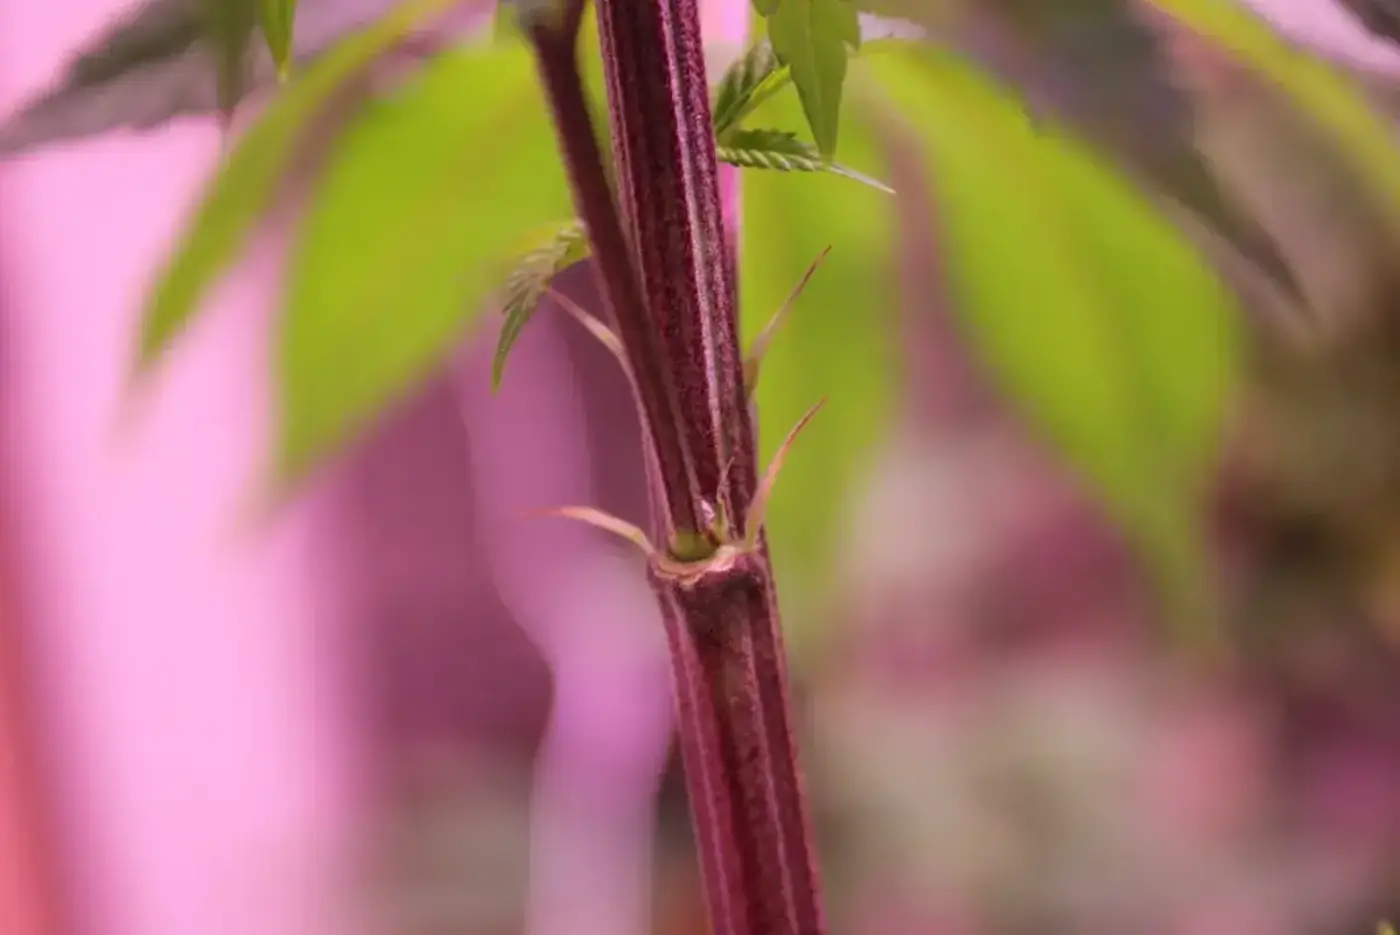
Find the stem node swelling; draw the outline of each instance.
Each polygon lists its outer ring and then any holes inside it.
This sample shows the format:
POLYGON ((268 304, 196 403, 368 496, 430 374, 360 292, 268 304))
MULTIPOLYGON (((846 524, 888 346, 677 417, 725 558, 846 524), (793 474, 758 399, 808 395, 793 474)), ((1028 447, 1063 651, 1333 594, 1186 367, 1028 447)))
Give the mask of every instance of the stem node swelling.
POLYGON ((716 935, 824 935, 825 923, 802 778, 796 756, 775 583, 763 533, 767 504, 788 449, 820 404, 791 431, 761 479, 749 393, 763 346, 747 367, 739 345, 733 258, 724 235, 698 0, 596 0, 617 175, 616 199, 597 144, 577 63, 576 38, 582 0, 566 0, 561 27, 542 21, 528 28, 580 214, 586 227, 615 330, 587 326, 621 356, 640 406, 664 552, 643 530, 589 507, 568 507, 553 514, 585 521, 631 541, 648 556, 648 576, 662 608, 671 654, 681 747, 711 922, 716 935))

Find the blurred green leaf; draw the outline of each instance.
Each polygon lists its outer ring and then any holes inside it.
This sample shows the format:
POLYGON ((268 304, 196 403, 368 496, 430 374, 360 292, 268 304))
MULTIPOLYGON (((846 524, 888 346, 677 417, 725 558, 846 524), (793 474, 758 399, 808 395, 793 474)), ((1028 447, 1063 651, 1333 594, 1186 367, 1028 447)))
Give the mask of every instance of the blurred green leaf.
POLYGON ((241 139, 207 189, 194 215, 157 280, 143 318, 138 350, 138 371, 152 365, 195 316, 207 291, 236 259, 277 195, 278 187, 298 152, 305 130, 335 92, 411 28, 424 15, 448 5, 453 0, 409 0, 372 26, 352 35, 291 81, 241 139))
POLYGON ((282 485, 295 483, 321 460, 343 446, 440 364, 508 275, 510 254, 528 235, 568 214, 570 199, 529 51, 523 45, 486 42, 440 56, 395 97, 372 104, 347 131, 317 189, 294 255, 279 343, 278 378, 280 426, 276 479, 282 485))
POLYGON ((247 77, 248 50, 257 20, 256 0, 201 0, 205 21, 205 33, 215 53, 217 85, 217 102, 220 112, 227 118, 244 96, 247 77))
POLYGON ((816 144, 823 157, 832 158, 837 147, 842 91, 846 77, 848 46, 859 48, 861 35, 857 8, 851 0, 780 0, 775 9, 765 14, 770 42, 779 62, 788 67, 816 144))
POLYGON ((1020 91, 1034 114, 1051 114, 1101 148, 1145 184, 1182 205, 1229 242, 1235 250, 1293 296, 1297 294, 1296 278, 1270 235, 1230 197, 1197 149, 1193 100, 1178 85, 1159 37, 1143 23, 1137 4, 1128 0, 944 0, 929 5, 925 0, 893 0, 914 14, 942 25, 949 41, 1020 91))
POLYGON ((531 244, 518 259, 516 267, 507 278, 501 292, 501 303, 505 318, 493 358, 493 386, 499 389, 509 353, 545 296, 553 279, 569 267, 587 258, 590 252, 586 233, 580 221, 550 224, 530 237, 531 244))
POLYGON ((938 196, 954 297, 967 334, 1010 397, 1097 490, 1150 564, 1175 621, 1195 639, 1208 642, 1209 585, 1202 522, 1203 494, 1213 466, 1226 400, 1239 367, 1237 310, 1231 296, 1198 254, 1134 187, 1073 139, 1029 126, 1018 102, 954 56, 934 52, 872 58, 868 66, 926 151, 930 184, 938 196))
POLYGON ((1149 0, 1149 4, 1198 36, 1227 51, 1254 72, 1281 88, 1312 121, 1335 137, 1344 158, 1368 186, 1373 186, 1380 203, 1385 207, 1392 233, 1400 233, 1400 155, 1393 124, 1370 105, 1361 87, 1337 69, 1289 43, 1256 14, 1235 2, 1225 3, 1220 0, 1149 0))
POLYGON ((1240 67, 1211 62, 1211 78, 1200 95, 1200 146, 1220 175, 1266 229, 1271 230, 1294 269, 1306 300, 1306 309, 1271 308, 1264 296, 1252 296, 1252 307, 1271 315, 1273 327, 1259 330, 1260 341, 1288 341, 1298 325, 1311 322, 1362 324, 1377 316, 1388 317, 1400 287, 1400 272, 1394 261, 1397 249, 1393 208, 1353 166, 1338 138, 1309 117, 1278 84, 1240 67))
POLYGON ((280 76, 285 80, 292 56, 292 40, 297 0, 260 0, 260 19, 265 40, 280 76))
MULTIPOLYGON (((893 269, 894 200, 888 194, 826 174, 744 173, 741 178, 742 207, 740 279, 741 325, 745 341, 752 342, 823 249, 832 248, 765 355, 756 392, 762 467, 771 459, 784 436, 812 405, 825 396, 830 401, 808 427, 784 467, 769 507, 768 537, 786 603, 794 608, 792 620, 800 620, 825 597, 824 583, 830 580, 832 554, 842 515, 852 491, 891 424, 899 382, 894 327, 896 316, 893 269)), ((842 135, 839 152, 842 162, 879 176, 887 173, 882 150, 867 126, 853 122, 842 135)), ((799 103, 790 89, 759 106, 753 117, 766 125, 800 127, 805 120, 799 103)))

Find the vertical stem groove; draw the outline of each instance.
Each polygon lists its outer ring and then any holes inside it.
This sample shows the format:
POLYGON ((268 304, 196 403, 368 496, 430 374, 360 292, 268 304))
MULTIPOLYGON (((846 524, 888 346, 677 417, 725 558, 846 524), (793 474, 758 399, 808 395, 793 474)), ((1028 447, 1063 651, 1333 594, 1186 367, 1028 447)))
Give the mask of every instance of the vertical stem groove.
MULTIPOLYGON (((743 381, 733 260, 726 243, 697 0, 597 0, 620 199, 642 285, 677 392, 687 440, 701 490, 741 524, 757 484, 756 439, 743 381)), ((821 935, 825 928, 804 792, 793 739, 785 657, 771 568, 766 550, 713 559, 698 576, 680 579, 653 570, 653 582, 662 603, 672 655, 683 759, 713 928, 718 935, 821 935)))
POLYGON ((725 243, 712 120, 697 3, 693 0, 599 0, 597 6, 623 215, 634 245, 642 286, 674 378, 700 490, 739 513, 752 494, 755 483, 753 433, 742 381, 732 256, 725 243), (733 460, 726 491, 718 490, 726 463, 733 460))
POLYGON ((591 241, 602 290, 628 358, 644 417, 643 427, 653 448, 660 489, 670 529, 701 530, 700 497, 671 375, 667 370, 657 330, 638 282, 630 248, 614 200, 595 133, 577 61, 577 33, 582 3, 570 1, 562 27, 540 21, 529 29, 536 52, 537 67, 550 104, 560 145, 573 189, 575 202, 591 241))
MULTIPOLYGON (((596 0, 610 107, 621 219, 596 144, 576 60, 575 41, 583 0, 563 0, 562 26, 539 21, 529 29, 580 212, 587 227, 652 441, 670 546, 677 532, 705 531, 710 508, 719 504, 742 529, 757 483, 755 431, 746 397, 738 332, 733 261, 725 240, 697 0, 596 0)), ((802 781, 794 747, 784 650, 768 553, 722 542, 711 555, 689 565, 653 555, 651 580, 662 606, 671 652, 681 746, 711 920, 716 935, 824 935, 825 926, 802 781)))

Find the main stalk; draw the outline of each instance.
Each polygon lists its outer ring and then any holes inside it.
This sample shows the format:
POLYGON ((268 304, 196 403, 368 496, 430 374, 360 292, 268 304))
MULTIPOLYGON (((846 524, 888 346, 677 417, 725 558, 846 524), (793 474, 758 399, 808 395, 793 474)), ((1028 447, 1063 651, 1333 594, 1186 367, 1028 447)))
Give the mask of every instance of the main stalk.
POLYGON ((595 0, 606 74, 617 183, 616 198, 597 149, 575 56, 583 0, 566 0, 557 15, 539 17, 529 27, 580 214, 592 240, 600 278, 641 404, 662 512, 657 519, 671 553, 652 563, 651 580, 663 608, 672 658, 683 760, 712 925, 717 935, 823 935, 825 927, 803 784, 796 758, 786 668, 773 576, 766 548, 736 549, 757 484, 755 430, 745 394, 735 298, 735 270, 725 239, 697 0, 595 0), (716 539, 715 515, 731 520, 730 540, 716 539))

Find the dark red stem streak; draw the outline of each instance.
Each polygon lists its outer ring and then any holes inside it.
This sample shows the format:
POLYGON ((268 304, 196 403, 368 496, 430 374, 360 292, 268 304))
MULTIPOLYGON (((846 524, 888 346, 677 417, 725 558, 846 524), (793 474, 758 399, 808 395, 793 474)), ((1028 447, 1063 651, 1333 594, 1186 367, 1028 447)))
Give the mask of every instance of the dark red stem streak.
MULTIPOLYGON (((674 384, 695 477, 709 502, 720 502, 739 525, 756 486, 756 438, 744 386, 738 327, 734 264, 725 236, 698 0, 596 0, 621 204, 639 275, 674 384)), ((701 572, 678 576, 655 565, 652 579, 662 604, 671 649, 683 759, 712 924, 717 935, 819 935, 825 931, 819 882, 791 721, 786 662, 771 567, 765 549, 754 553, 722 553, 701 572)))
MULTIPOLYGON (((597 0, 622 210, 621 220, 596 142, 578 67, 575 41, 583 0, 566 0, 561 22, 529 26, 580 213, 587 229, 652 440, 667 534, 705 529, 707 507, 721 503, 740 526, 757 482, 755 431, 744 391, 732 260, 726 247, 697 0, 597 0)), ((680 737, 700 858, 715 935, 823 935, 825 928, 805 800, 792 731, 785 656, 767 549, 742 553, 726 545, 711 558, 679 569, 672 561, 653 561, 651 579, 662 605, 672 657, 680 737)))
POLYGON ((669 524, 667 534, 680 530, 695 531, 704 528, 699 509, 700 498, 670 372, 666 370, 659 337, 642 292, 592 122, 577 57, 577 36, 583 2, 568 0, 562 23, 531 25, 529 33, 536 52, 537 69, 549 101, 559 143, 572 186, 575 204, 590 238, 602 292, 627 355, 643 414, 669 524))
POLYGON ((677 579, 654 569, 651 579, 661 599, 672 659, 681 749, 692 816, 713 928, 716 935, 820 935, 826 931, 805 796, 790 720, 785 652, 780 635, 772 578, 766 555, 753 552, 691 579, 677 579))
POLYGON ((635 248, 642 285, 675 379, 689 445, 702 492, 723 500, 734 516, 747 504, 755 485, 754 435, 742 380, 733 261, 725 240, 716 154, 698 8, 696 0, 599 0, 597 8, 622 209, 635 248), (717 489, 732 458, 725 491, 717 489))

